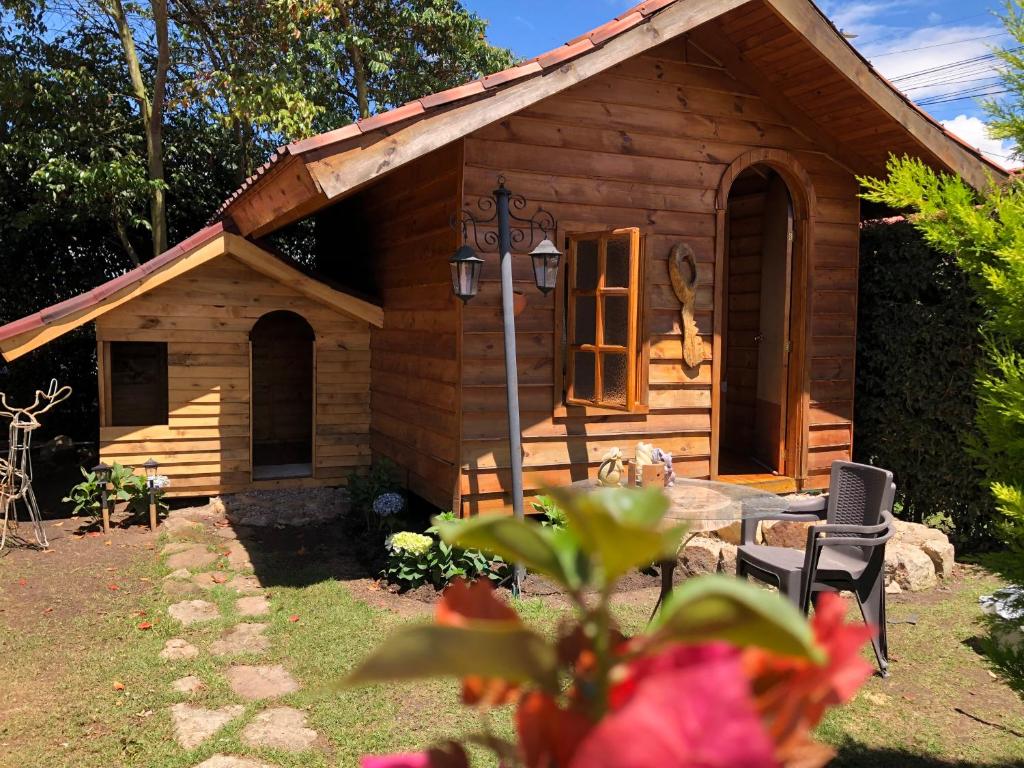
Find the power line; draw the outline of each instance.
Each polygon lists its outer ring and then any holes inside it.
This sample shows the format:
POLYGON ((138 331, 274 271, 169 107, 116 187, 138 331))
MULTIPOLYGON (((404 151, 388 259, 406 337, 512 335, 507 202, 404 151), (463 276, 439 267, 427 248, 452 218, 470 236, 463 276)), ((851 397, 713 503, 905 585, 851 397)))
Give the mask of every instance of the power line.
POLYGON ((958 96, 954 94, 922 100, 916 103, 920 106, 929 106, 939 104, 948 103, 966 100, 972 100, 984 97, 993 96, 1011 92, 1013 90, 1009 88, 980 93, 973 93, 969 95, 958 96))
POLYGON ((964 79, 942 80, 937 82, 911 86, 901 90, 906 92, 928 88, 934 88, 949 85, 976 82, 987 80, 1000 79, 998 75, 992 75, 992 76, 964 79))
MULTIPOLYGON (((989 53, 958 60, 908 73, 892 78, 892 82, 896 82, 910 79, 947 70, 988 61, 994 61, 998 56, 994 53, 989 53)), ((1016 52, 1024 50, 1024 46, 1020 46, 1013 48, 1007 50, 1010 52, 1016 52)))
POLYGON ((906 49, 890 51, 880 54, 876 54, 871 57, 872 60, 898 54, 955 45, 970 42, 1004 36, 1008 34, 1004 31, 997 33, 942 43, 935 44, 906 49))

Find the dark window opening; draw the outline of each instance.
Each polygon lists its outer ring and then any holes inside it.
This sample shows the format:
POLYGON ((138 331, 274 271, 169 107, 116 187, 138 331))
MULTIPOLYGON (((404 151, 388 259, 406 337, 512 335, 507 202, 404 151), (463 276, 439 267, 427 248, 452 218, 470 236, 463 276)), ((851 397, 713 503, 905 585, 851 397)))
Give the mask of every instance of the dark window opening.
POLYGON ((110 404, 109 422, 111 426, 140 426, 163 425, 168 423, 168 394, 167 343, 143 342, 109 342, 110 404))

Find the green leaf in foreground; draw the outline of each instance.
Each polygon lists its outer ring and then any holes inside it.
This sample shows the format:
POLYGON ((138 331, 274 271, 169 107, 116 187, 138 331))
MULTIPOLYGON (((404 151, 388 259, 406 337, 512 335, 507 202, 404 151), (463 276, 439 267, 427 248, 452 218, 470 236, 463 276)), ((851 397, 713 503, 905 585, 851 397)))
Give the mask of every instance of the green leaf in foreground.
POLYGON ((555 650, 536 633, 513 622, 479 621, 462 627, 423 625, 404 628, 388 638, 358 667, 341 684, 345 686, 362 685, 384 681, 434 677, 448 677, 463 678, 469 676, 496 678, 518 683, 532 682, 550 693, 558 692, 557 661, 555 650))
POLYGON ((789 602, 777 594, 771 593, 746 582, 727 576, 704 576, 684 583, 670 595, 652 623, 653 643, 669 641, 695 643, 721 640, 740 646, 755 646, 784 655, 822 661, 822 652, 814 641, 812 631, 804 616, 789 602))

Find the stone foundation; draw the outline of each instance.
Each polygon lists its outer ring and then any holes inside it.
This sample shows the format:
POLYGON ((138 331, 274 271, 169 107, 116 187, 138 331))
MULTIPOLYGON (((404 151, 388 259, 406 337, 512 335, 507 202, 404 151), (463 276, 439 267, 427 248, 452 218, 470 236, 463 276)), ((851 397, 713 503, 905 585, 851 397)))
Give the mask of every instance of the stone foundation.
POLYGON ((348 491, 342 488, 317 487, 292 489, 262 490, 211 498, 205 506, 173 510, 168 515, 165 523, 169 529, 177 530, 203 523, 215 523, 226 518, 234 526, 269 527, 314 526, 329 523, 346 514, 350 507, 348 491))

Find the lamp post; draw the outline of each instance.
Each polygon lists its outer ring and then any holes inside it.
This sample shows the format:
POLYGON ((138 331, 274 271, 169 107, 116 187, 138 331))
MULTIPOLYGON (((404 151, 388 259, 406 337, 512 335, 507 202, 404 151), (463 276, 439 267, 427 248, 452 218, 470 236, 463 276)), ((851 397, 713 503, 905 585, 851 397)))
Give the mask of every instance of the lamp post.
POLYGON ((111 467, 105 463, 101 461, 92 470, 95 474, 100 487, 100 493, 102 524, 102 529, 104 534, 109 534, 110 520, 110 514, 108 504, 108 487, 111 475, 111 467))
MULTIPOLYGON (((478 208, 486 214, 482 218, 463 208, 453 217, 452 226, 462 232, 462 244, 450 261, 453 291, 464 303, 477 294, 483 262, 468 243, 470 226, 477 246, 481 251, 496 246, 500 257, 501 288, 511 480, 513 512, 516 519, 523 520, 523 474, 515 328, 512 256, 514 246, 531 247, 538 231, 543 235, 542 241, 530 252, 536 285, 545 295, 556 286, 560 254, 552 241, 557 225, 554 215, 540 207, 532 216, 520 216, 512 211, 523 211, 527 205, 526 199, 505 188, 505 178, 499 175, 498 184, 491 197, 479 198, 478 208), (481 237, 480 227, 496 222, 498 231, 486 230, 481 237)), ((514 567, 512 590, 514 595, 520 594, 525 568, 517 562, 514 567)))
POLYGON ((151 531, 156 531, 157 527, 157 520, 156 491, 155 480, 159 466, 158 462, 154 458, 150 458, 143 464, 146 474, 149 499, 149 515, 151 531))

